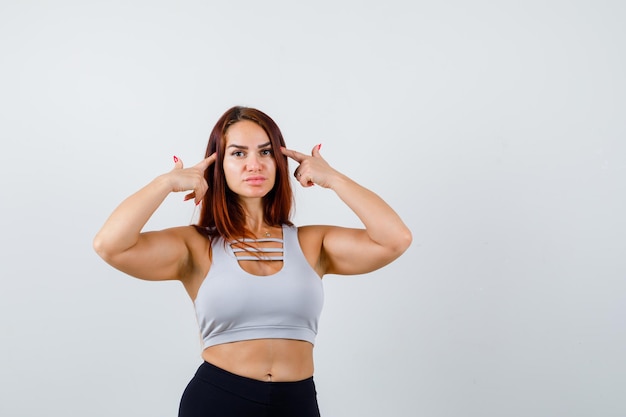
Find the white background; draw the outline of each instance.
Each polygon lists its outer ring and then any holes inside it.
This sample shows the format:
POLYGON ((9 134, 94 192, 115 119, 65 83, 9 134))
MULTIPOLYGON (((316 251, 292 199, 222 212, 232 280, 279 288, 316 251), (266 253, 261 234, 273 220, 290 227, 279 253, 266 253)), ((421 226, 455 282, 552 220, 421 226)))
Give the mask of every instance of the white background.
MULTIPOLYGON (((175 417, 180 396, 200 361, 200 346, 191 302, 178 282, 152 283, 131 279, 103 263, 91 249, 92 237, 118 202, 170 167, 175 154, 189 165, 201 160, 210 129, 222 113, 235 103, 260 108, 279 122, 290 148, 306 152, 321 141, 323 156, 338 169, 380 194, 399 212, 414 234, 413 246, 395 263, 363 277, 325 277, 326 303, 316 347, 316 381, 324 417, 477 416, 626 416, 626 359, 626 223, 626 7, 622 1, 319 1, 315 2, 263 1, 1 1, 0 6, 0 134, 2 140, 0 242, 0 416, 175 417)), ((327 223, 354 226, 359 223, 330 190, 297 188, 296 224, 327 223)), ((152 229, 191 223, 193 207, 178 194, 169 197, 147 227, 152 229)))

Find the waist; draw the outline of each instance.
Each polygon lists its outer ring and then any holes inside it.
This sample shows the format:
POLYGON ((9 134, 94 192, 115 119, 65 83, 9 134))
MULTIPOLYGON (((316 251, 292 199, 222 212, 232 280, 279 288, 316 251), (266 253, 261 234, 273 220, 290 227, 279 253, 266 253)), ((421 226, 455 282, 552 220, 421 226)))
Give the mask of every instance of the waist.
POLYGON ((311 377, 314 371, 313 358, 313 345, 307 341, 286 339, 254 339, 210 346, 202 352, 202 359, 230 373, 255 380, 269 382, 289 382, 300 381, 311 377))

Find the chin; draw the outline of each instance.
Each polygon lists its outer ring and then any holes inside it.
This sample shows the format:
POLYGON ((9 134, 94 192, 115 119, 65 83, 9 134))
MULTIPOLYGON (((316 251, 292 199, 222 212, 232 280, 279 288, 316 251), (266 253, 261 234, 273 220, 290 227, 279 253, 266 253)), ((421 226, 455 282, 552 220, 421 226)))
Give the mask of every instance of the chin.
POLYGON ((272 190, 259 190, 257 191, 249 191, 238 193, 239 198, 263 198, 268 195, 268 193, 272 190))

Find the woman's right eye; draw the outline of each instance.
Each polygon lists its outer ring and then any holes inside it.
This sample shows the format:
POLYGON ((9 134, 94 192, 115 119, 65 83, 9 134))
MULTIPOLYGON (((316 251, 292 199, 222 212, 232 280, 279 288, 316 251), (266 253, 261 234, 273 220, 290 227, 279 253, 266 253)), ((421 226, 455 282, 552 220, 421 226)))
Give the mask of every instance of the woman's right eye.
POLYGON ((236 157, 240 157, 244 155, 243 151, 235 150, 237 151, 233 151, 231 155, 235 156, 236 157))

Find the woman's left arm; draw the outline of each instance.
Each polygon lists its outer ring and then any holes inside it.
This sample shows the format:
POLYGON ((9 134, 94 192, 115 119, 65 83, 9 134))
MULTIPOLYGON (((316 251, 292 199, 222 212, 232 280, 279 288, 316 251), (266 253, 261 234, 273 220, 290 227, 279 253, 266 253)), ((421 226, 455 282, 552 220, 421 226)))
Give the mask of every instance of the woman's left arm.
POLYGON ((364 225, 366 229, 358 229, 329 226, 323 227, 323 234, 320 261, 324 273, 346 275, 367 273, 385 266, 400 256, 409 246, 412 240, 411 232, 393 209, 379 196, 331 167, 321 156, 317 145, 310 156, 291 150, 283 149, 283 153, 300 164, 295 171, 296 178, 305 188, 314 184, 333 190, 338 196, 358 217, 364 225))

